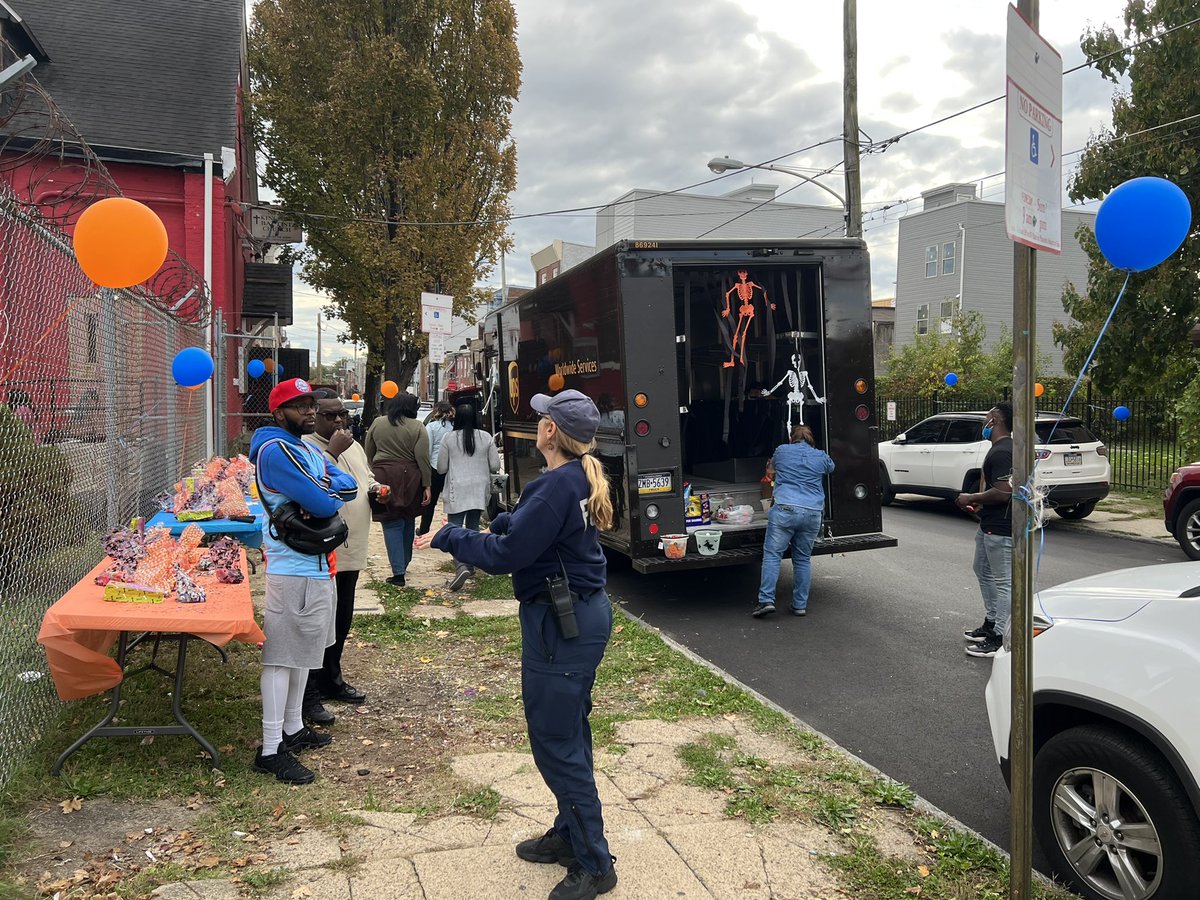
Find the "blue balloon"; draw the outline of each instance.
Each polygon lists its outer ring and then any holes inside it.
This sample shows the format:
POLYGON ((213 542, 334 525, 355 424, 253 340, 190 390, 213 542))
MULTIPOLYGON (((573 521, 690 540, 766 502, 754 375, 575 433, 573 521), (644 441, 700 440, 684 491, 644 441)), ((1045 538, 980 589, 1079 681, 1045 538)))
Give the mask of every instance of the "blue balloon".
POLYGON ((277 364, 276 371, 278 376, 282 376, 284 373, 284 368, 282 364, 277 364))
POLYGON ((1126 406, 1120 405, 1113 410, 1114 419, 1121 422, 1128 420, 1132 414, 1130 409, 1126 406))
POLYGON ((945 375, 944 381, 947 385, 952 387, 958 384, 959 379, 956 373, 949 373, 945 375))
POLYGON ((200 348, 191 347, 183 349, 176 354, 172 363, 172 374, 176 382, 183 387, 196 387, 207 381, 214 373, 214 363, 210 353, 200 348))
POLYGON ((1182 190, 1170 181, 1155 177, 1140 177, 1125 182, 1113 190, 1101 204, 1095 223, 1096 240, 1102 253, 1115 268, 1139 272, 1152 268, 1167 259, 1180 247, 1190 230, 1192 214, 1190 202, 1182 190))
POLYGON ((260 359, 255 359, 248 362, 247 369, 249 375, 254 378, 261 377, 265 372, 265 363, 260 359))

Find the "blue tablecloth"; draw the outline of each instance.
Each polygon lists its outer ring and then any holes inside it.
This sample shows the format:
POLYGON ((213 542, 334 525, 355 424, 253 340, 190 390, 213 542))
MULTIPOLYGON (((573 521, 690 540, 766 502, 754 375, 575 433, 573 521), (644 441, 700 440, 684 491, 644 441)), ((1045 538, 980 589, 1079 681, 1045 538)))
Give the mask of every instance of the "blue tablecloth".
POLYGON ((222 519, 214 519, 191 522, 180 522, 173 513, 160 512, 147 521, 147 527, 162 525, 168 527, 172 536, 179 536, 189 523, 199 525, 206 534, 218 534, 232 536, 250 548, 260 548, 262 541, 262 524, 264 511, 260 501, 247 499, 249 511, 256 519, 251 523, 222 519))

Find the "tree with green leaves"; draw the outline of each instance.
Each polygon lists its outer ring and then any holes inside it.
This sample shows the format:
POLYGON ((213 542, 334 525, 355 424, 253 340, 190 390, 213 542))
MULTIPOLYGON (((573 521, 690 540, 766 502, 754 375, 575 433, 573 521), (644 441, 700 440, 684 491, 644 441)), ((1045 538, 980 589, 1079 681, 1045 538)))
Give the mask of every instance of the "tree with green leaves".
POLYGON ((407 385, 428 344, 420 329, 420 293, 433 292, 454 295, 456 312, 470 312, 485 296, 474 286, 490 272, 499 253, 508 248, 509 196, 516 182, 516 150, 511 138, 510 117, 519 88, 521 64, 515 38, 516 16, 510 0, 258 0, 249 37, 252 120, 266 163, 262 181, 277 194, 289 217, 304 228, 307 242, 299 254, 305 281, 329 293, 351 340, 367 345, 369 364, 366 398, 370 414, 381 376, 407 385))
MULTIPOLYGON (((1194 25, 1163 35, 1163 31, 1200 17, 1200 0, 1128 0, 1121 35, 1109 25, 1086 31, 1080 45, 1094 67, 1116 86, 1112 102, 1112 127, 1093 135, 1069 184, 1069 195, 1075 202, 1099 198, 1129 179, 1141 176, 1159 176, 1173 181, 1192 197, 1194 223, 1200 158, 1200 94, 1194 86, 1200 66, 1200 39, 1194 25)), ((1188 392, 1200 398, 1200 363, 1186 336, 1200 313, 1197 273, 1200 269, 1200 243, 1187 240, 1180 251, 1154 269, 1132 275, 1125 295, 1102 342, 1089 373, 1098 388, 1113 395, 1144 396, 1188 392)), ((1082 227, 1076 235, 1091 259, 1086 294, 1069 287, 1063 296, 1064 309, 1075 321, 1055 327, 1055 341, 1063 347, 1066 369, 1079 372, 1126 278, 1103 258, 1091 229, 1082 227)))

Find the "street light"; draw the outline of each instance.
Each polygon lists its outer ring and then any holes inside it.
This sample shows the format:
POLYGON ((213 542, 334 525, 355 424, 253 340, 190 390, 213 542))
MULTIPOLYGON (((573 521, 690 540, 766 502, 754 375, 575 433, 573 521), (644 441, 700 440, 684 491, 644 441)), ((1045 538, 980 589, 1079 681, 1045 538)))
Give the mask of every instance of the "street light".
POLYGON ((708 168, 716 174, 722 174, 728 171, 738 170, 748 168, 776 171, 793 176, 817 186, 837 199, 843 210, 848 212, 845 198, 813 177, 791 167, 768 164, 748 164, 736 159, 726 157, 715 157, 709 161, 708 168))

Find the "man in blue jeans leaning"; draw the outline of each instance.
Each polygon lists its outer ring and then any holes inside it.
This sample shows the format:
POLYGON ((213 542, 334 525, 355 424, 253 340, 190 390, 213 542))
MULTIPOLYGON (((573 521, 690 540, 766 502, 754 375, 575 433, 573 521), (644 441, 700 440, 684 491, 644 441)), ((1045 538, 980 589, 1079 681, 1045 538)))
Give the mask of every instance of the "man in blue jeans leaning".
POLYGON ((970 643, 965 650, 968 655, 976 657, 993 657, 1002 645, 1011 612, 1012 496, 1013 443, 1011 436, 1013 411, 1010 403, 1001 403, 989 411, 982 433, 983 438, 992 441, 982 467, 982 491, 978 493, 961 493, 955 502, 960 508, 977 511, 980 519, 980 529, 976 536, 976 547, 974 565, 985 607, 985 621, 978 629, 964 631, 964 636, 970 643))
POLYGON ((774 598, 783 554, 790 544, 794 574, 792 614, 805 617, 811 582, 811 552, 821 526, 825 501, 824 476, 834 471, 835 464, 825 452, 816 448, 811 427, 797 424, 791 431, 789 444, 779 446, 768 464, 767 474, 775 480, 774 503, 769 512, 758 604, 752 615, 759 618, 776 612, 774 598))

